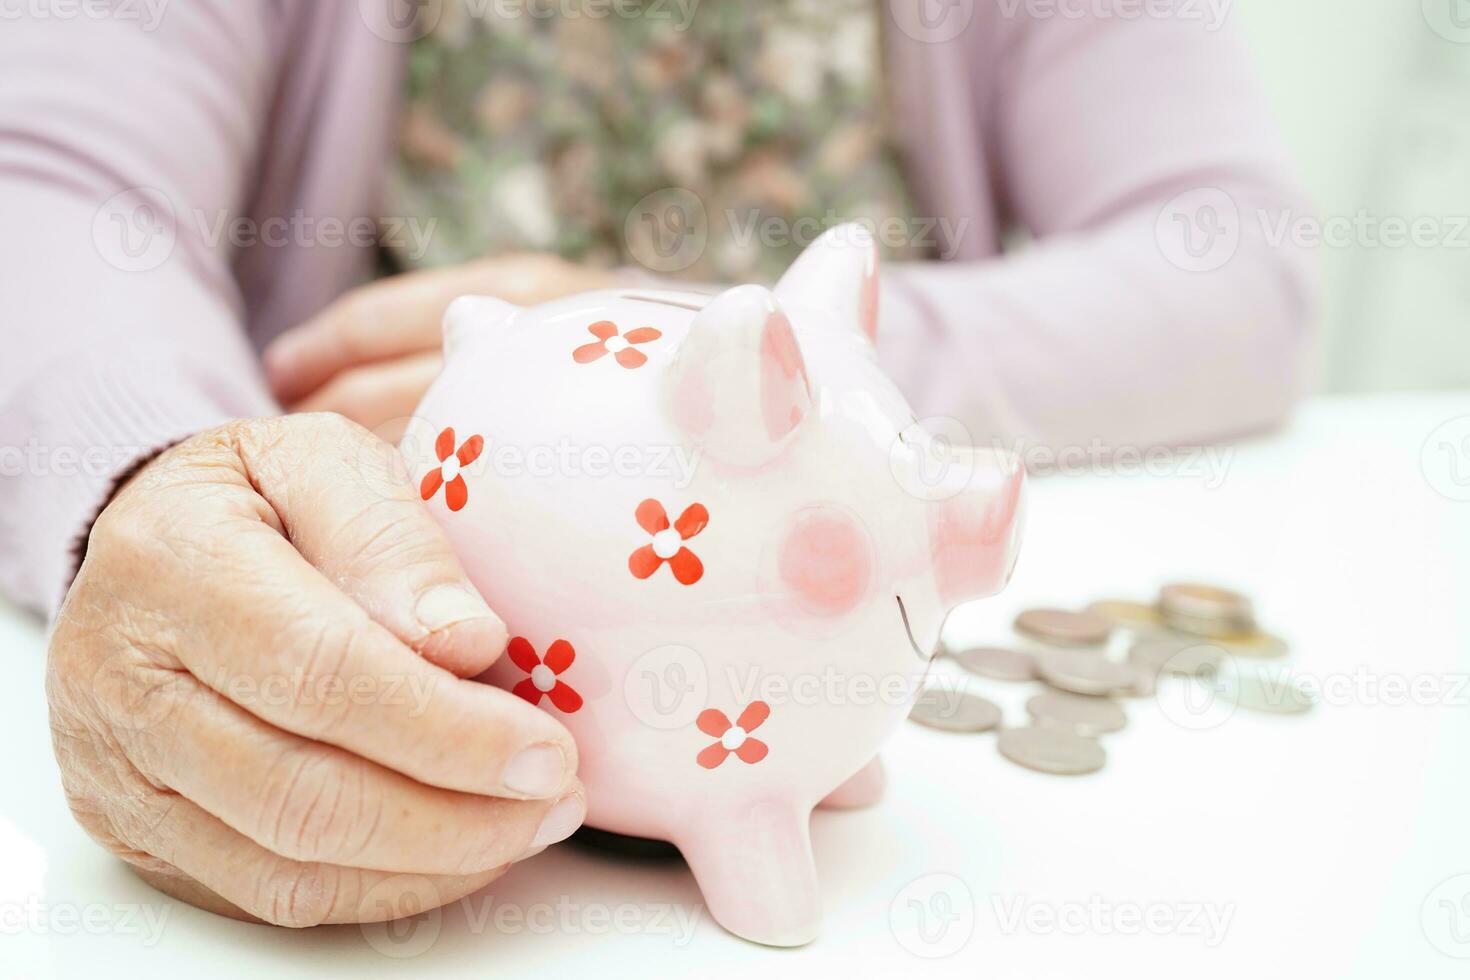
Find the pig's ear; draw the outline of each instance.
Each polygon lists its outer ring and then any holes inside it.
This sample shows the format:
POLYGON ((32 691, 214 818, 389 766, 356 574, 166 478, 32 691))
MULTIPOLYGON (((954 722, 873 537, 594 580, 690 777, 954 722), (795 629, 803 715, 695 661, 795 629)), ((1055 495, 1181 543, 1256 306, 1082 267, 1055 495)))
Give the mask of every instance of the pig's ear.
POLYGON ((463 296, 453 301, 446 311, 443 322, 443 347, 445 359, 450 359, 476 336, 505 324, 519 311, 520 307, 496 298, 477 296, 463 296))
POLYGON ((830 311, 845 325, 861 330, 870 339, 876 339, 879 298, 879 258, 877 246, 867 229, 858 224, 844 224, 828 230, 800 255, 777 285, 776 294, 780 300, 794 306, 809 306, 830 311))
POLYGON ((741 286, 717 296, 698 314, 678 350, 667 379, 668 406, 675 424, 700 448, 721 461, 742 466, 758 466, 776 458, 811 410, 812 400, 805 364, 788 318, 771 292, 760 286, 741 286))

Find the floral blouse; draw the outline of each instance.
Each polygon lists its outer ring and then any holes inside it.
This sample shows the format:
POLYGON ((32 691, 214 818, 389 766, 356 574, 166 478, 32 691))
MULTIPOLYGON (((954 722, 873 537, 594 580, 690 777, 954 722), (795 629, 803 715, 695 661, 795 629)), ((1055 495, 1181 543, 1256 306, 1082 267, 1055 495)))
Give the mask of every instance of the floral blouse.
POLYGON ((602 266, 640 266, 669 277, 712 282, 771 282, 820 231, 848 219, 869 223, 890 257, 915 257, 914 250, 882 232, 884 223, 910 216, 896 149, 885 127, 881 6, 874 0, 619 0, 615 3, 589 0, 446 0, 436 27, 414 46, 409 63, 408 101, 398 159, 390 180, 390 212, 435 220, 427 252, 404 260, 427 267, 512 251, 543 250, 602 266))

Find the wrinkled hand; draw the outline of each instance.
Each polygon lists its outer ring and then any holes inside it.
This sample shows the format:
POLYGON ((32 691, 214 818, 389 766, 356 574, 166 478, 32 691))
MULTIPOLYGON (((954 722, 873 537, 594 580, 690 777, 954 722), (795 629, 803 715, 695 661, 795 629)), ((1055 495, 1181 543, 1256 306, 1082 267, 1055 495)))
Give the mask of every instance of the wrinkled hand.
POLYGON ((293 412, 335 411, 394 442, 441 367, 441 321, 451 301, 466 294, 492 296, 525 306, 614 285, 618 279, 612 272, 572 264, 549 254, 533 253, 492 258, 449 268, 412 273, 386 279, 347 294, 311 320, 282 334, 265 352, 266 373, 277 398, 293 412))
POLYGON ((558 721, 507 692, 468 680, 497 660, 507 641, 505 626, 471 587, 447 542, 401 472, 395 451, 337 415, 306 415, 233 424, 183 442, 145 467, 102 512, 50 641, 47 685, 55 747, 71 809, 88 832, 163 891, 212 910, 289 926, 380 920, 403 914, 403 900, 452 902, 498 877, 509 864, 571 834, 585 813, 572 739, 558 721))

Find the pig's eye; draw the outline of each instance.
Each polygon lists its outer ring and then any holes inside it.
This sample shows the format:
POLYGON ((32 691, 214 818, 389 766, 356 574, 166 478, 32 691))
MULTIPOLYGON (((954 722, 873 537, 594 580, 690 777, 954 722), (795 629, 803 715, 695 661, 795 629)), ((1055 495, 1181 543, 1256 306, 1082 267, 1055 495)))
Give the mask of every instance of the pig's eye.
POLYGON ((855 608, 868 593, 873 577, 873 559, 869 536, 856 518, 836 507, 823 505, 807 508, 795 516, 782 539, 778 554, 778 569, 783 584, 798 596, 802 608, 813 615, 832 616, 843 614, 855 608))

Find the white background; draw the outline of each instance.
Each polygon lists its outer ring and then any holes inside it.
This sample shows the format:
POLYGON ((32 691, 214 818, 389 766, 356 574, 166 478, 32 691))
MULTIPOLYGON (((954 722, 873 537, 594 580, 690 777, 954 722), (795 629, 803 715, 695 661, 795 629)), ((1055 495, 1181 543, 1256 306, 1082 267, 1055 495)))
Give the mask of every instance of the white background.
MULTIPOLYGON (((1188 717, 1154 700, 1129 702, 1129 729, 1104 740, 1111 759, 1102 774, 1073 779, 1040 776, 1000 759, 992 735, 954 736, 906 725, 885 751, 891 780, 887 801, 871 811, 818 814, 813 829, 827 912, 825 935, 805 950, 769 950, 732 939, 707 919, 683 864, 652 865, 559 846, 395 941, 381 928, 332 927, 296 933, 227 921, 163 900, 90 842, 68 817, 47 741, 40 631, 17 615, 0 616, 0 642, 11 670, 0 690, 0 731, 8 748, 0 820, 0 977, 368 977, 403 968, 431 976, 807 976, 843 969, 855 976, 1301 978, 1463 977, 1470 974, 1470 691, 1457 689, 1470 670, 1470 442, 1470 395, 1342 399, 1311 404, 1286 435, 1225 450, 1221 473, 1187 461, 1159 476, 1095 473, 1035 482, 1029 536, 1012 589, 953 620, 950 642, 1005 640, 1015 611, 1038 602, 1080 604, 1100 596, 1145 597, 1172 576, 1200 576, 1252 592, 1264 623, 1291 639, 1298 679, 1338 685, 1311 715, 1289 719, 1223 710, 1188 717), (1393 680, 1424 685, 1417 704, 1392 691, 1393 680), (1158 932, 1141 931, 1127 916, 1153 916, 1158 932), (142 914, 163 918, 161 935, 151 935, 142 914), (692 934, 681 933, 675 915, 695 916, 692 934), (67 917, 98 916, 89 932, 67 917), (401 963, 380 951, 418 953, 401 963)), ((1018 724, 1027 688, 988 687, 1018 724)))

